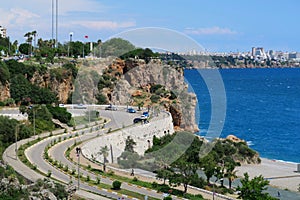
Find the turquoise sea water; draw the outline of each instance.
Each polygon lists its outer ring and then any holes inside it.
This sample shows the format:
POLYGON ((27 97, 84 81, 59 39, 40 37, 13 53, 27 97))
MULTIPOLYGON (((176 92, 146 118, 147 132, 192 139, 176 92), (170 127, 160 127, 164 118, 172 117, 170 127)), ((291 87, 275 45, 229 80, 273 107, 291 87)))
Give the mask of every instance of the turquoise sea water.
MULTIPOLYGON (((249 145, 260 153, 261 157, 272 159, 294 162, 300 163, 300 68, 287 68, 285 69, 224 69, 219 71, 223 79, 226 92, 227 102, 227 109, 225 123, 221 136, 222 137, 232 134, 247 141, 249 145)), ((210 99, 206 85, 197 70, 185 70, 185 77, 197 95, 200 111, 200 116, 199 126, 201 130, 198 134, 205 135, 207 131, 210 120, 211 108, 210 99)))

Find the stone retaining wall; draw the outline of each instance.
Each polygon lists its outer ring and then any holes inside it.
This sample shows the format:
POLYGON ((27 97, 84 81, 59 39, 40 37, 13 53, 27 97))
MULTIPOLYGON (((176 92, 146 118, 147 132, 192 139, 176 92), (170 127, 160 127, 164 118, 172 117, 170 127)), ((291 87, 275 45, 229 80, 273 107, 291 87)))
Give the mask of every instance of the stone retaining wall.
MULTIPOLYGON (((113 163, 117 163, 117 159, 125 149, 125 142, 127 137, 130 136, 137 144, 134 149, 139 155, 143 155, 146 149, 148 149, 149 145, 152 145, 153 136, 161 137, 168 133, 173 135, 174 129, 172 121, 172 117, 170 113, 166 112, 161 112, 158 116, 149 121, 151 123, 143 124, 137 124, 131 127, 126 128, 119 131, 114 132, 106 134, 90 141, 83 145, 82 150, 83 155, 89 159, 93 159, 94 158, 99 161, 103 163, 103 156, 98 154, 102 146, 103 148, 106 144, 109 149, 112 145, 113 157, 113 163)), ((111 155, 111 151, 109 151, 108 160, 110 164, 112 162, 111 155)))

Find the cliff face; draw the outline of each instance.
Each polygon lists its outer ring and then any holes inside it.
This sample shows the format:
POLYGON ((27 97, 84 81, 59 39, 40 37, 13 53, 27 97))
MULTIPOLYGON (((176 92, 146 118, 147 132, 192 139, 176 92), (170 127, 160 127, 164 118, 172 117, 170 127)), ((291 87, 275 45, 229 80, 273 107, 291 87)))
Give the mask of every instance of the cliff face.
POLYGON ((115 104, 122 104, 124 105, 129 104, 133 105, 142 104, 144 107, 153 106, 153 109, 167 109, 172 115, 174 125, 179 128, 191 131, 197 131, 198 127, 195 122, 195 108, 197 101, 195 95, 187 92, 187 86, 184 80, 184 76, 181 70, 177 70, 167 65, 161 64, 159 60, 155 60, 146 64, 144 60, 128 60, 125 62, 121 60, 116 60, 109 68, 123 74, 113 90, 111 92, 111 102, 115 104), (149 93, 152 88, 159 85, 163 86, 162 90, 152 94, 149 93), (153 103, 154 96, 160 96, 158 102, 153 103), (170 93, 174 94, 177 98, 170 98, 170 93), (165 95, 161 94, 165 92, 165 95))
POLYGON ((37 72, 35 72, 31 80, 31 83, 34 84, 38 85, 40 87, 46 88, 50 88, 50 90, 55 92, 60 103, 67 103, 69 96, 74 89, 73 80, 72 74, 65 74, 64 77, 59 79, 53 76, 48 72, 42 75, 41 75, 37 72))
MULTIPOLYGON (((58 98, 59 102, 63 103, 67 103, 69 96, 72 92, 74 90, 73 79, 72 75, 67 76, 60 80, 56 79, 55 77, 51 77, 50 73, 46 73, 42 75, 41 75, 37 72, 35 72, 31 80, 30 81, 31 83, 43 88, 48 88, 52 91, 54 91, 58 98)), ((7 82, 4 86, 1 82, 0 85, 0 101, 4 101, 10 98, 11 97, 10 92, 10 84, 11 83, 7 82)))
POLYGON ((10 93, 9 82, 7 82, 3 85, 0 81, 0 101, 4 101, 8 99, 9 97, 10 99, 10 93))

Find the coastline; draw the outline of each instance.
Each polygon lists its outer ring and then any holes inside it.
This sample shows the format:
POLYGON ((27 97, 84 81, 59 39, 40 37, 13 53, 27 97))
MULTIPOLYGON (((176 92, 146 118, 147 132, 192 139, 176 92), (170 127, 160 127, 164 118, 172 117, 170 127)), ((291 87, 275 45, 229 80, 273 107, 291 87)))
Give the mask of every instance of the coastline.
POLYGON ((230 65, 226 66, 219 66, 221 67, 213 66, 212 67, 206 66, 196 66, 186 67, 185 70, 189 70, 198 69, 202 70, 209 69, 277 69, 300 68, 300 65, 281 65, 263 66, 257 66, 252 65, 248 66, 244 65, 230 65))
POLYGON ((249 174, 250 178, 261 175, 266 179, 270 181, 270 185, 281 189, 289 189, 287 190, 298 192, 298 190, 300 182, 300 172, 296 172, 297 170, 297 163, 290 162, 286 161, 269 159, 265 158, 261 158, 261 164, 245 164, 241 166, 236 168, 237 172, 237 174, 240 178, 243 174, 247 172, 249 174))

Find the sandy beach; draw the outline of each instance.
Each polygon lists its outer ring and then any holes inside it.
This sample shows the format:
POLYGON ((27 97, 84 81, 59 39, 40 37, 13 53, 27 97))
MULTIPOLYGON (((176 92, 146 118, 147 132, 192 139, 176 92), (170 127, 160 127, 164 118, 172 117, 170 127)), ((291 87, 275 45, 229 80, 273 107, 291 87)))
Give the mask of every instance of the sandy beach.
POLYGON ((272 160, 263 158, 261 164, 257 165, 252 164, 248 165, 242 165, 241 167, 237 167, 238 172, 237 175, 242 177, 245 172, 249 173, 250 178, 261 175, 270 181, 270 185, 283 189, 287 189, 293 191, 298 191, 299 186, 300 182, 300 172, 296 172, 297 168, 297 164, 295 163, 284 162, 276 160, 272 160))

